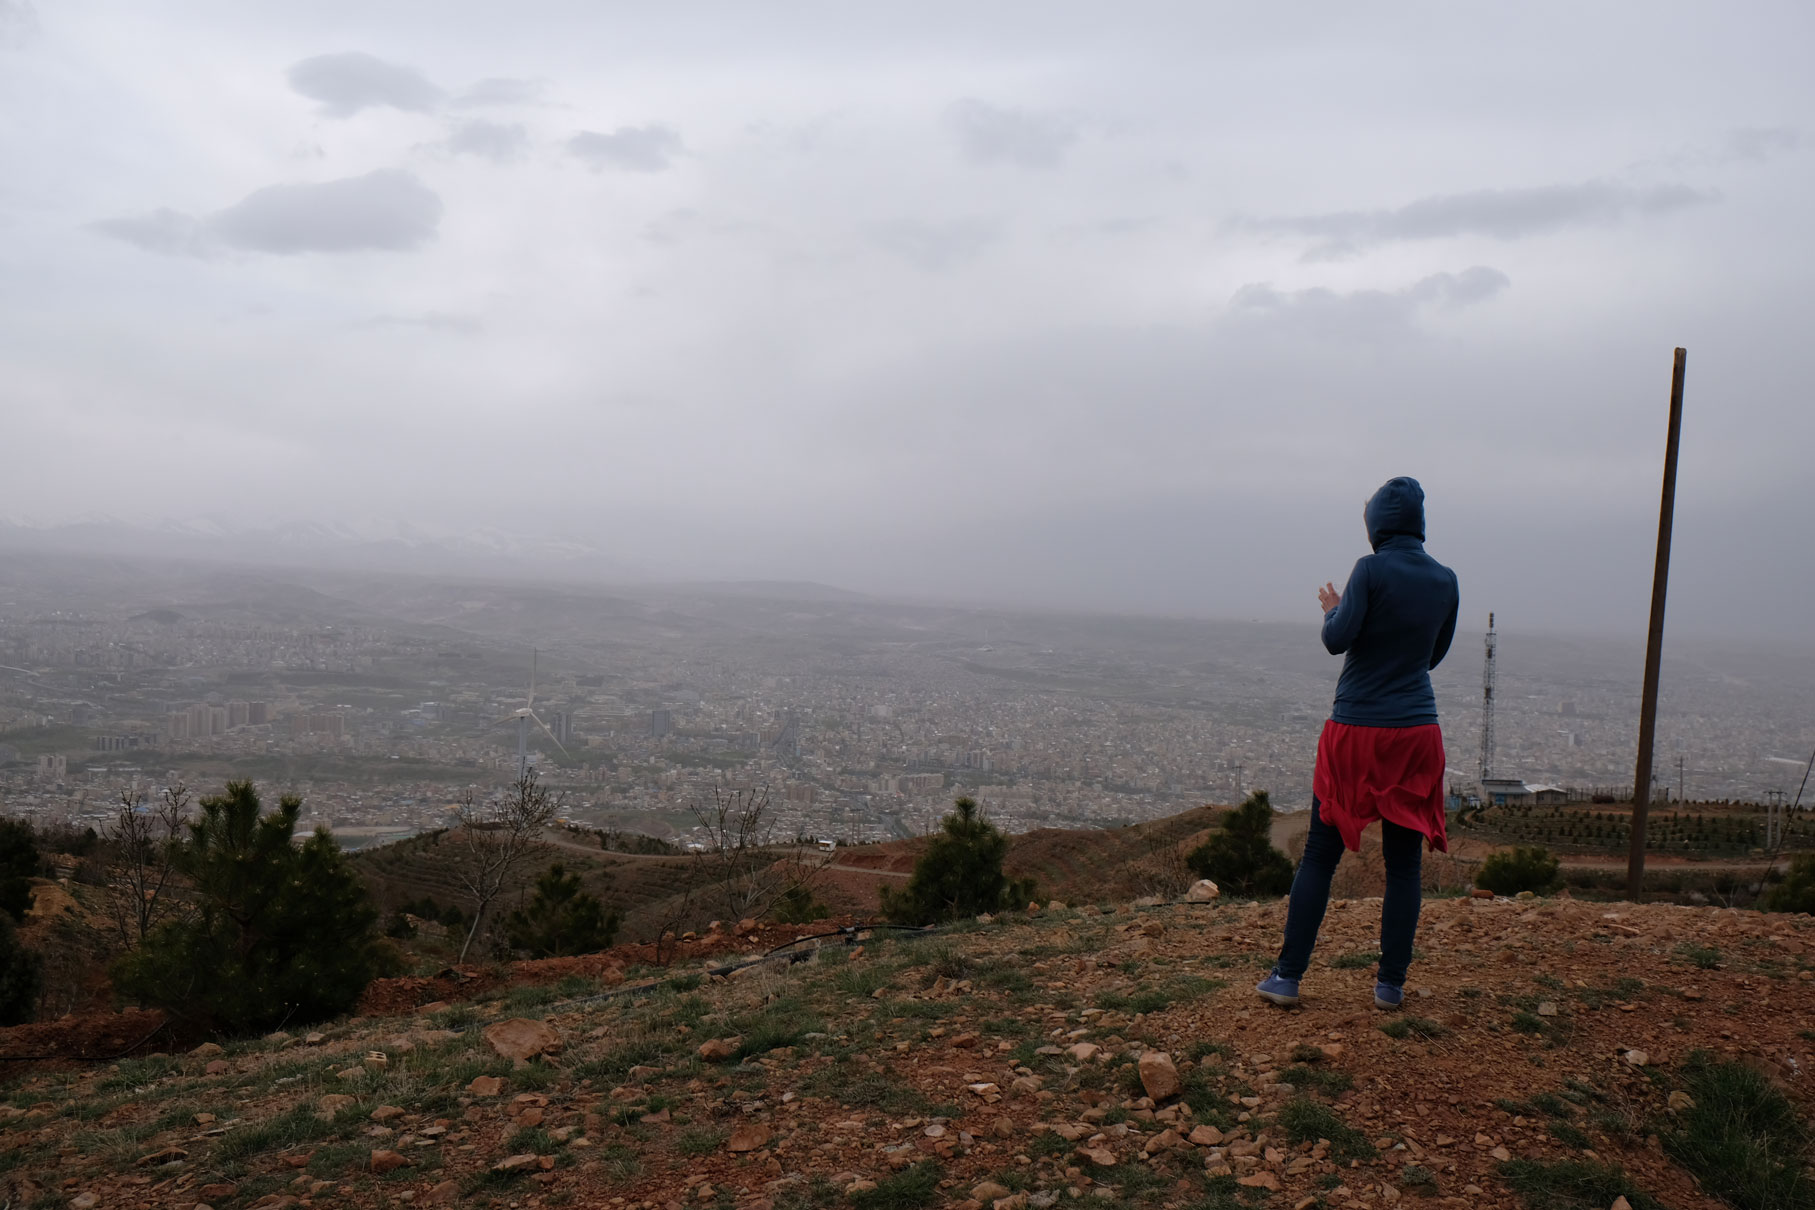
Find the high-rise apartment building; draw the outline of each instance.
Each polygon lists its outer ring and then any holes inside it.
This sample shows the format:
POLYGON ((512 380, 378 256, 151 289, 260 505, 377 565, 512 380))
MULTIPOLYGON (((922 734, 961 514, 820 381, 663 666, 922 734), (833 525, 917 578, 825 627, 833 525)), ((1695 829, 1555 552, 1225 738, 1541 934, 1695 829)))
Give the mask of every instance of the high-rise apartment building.
POLYGON ((248 703, 248 724, 256 726, 268 724, 270 720, 268 703, 260 701, 248 703))
POLYGON ((226 708, 227 712, 227 725, 229 729, 244 726, 249 723, 249 702, 229 702, 226 708))
POLYGON ((670 734, 673 728, 671 711, 665 709, 652 710, 650 717, 650 734, 652 738, 660 739, 670 734))

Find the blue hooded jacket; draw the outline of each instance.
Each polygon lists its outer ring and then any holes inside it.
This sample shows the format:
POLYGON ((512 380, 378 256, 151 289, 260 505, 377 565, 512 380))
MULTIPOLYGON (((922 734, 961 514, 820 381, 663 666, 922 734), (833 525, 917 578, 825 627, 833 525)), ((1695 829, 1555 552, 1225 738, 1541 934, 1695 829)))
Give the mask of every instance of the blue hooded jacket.
POLYGON ((1429 672, 1439 665, 1450 647, 1458 615, 1459 589, 1455 574, 1424 552, 1424 493, 1415 478, 1399 477, 1389 480, 1367 502, 1364 513, 1372 554, 1357 561, 1338 606, 1324 615, 1321 640, 1331 654, 1346 654, 1330 718, 1337 723, 1375 727, 1409 727, 1439 722, 1429 672))

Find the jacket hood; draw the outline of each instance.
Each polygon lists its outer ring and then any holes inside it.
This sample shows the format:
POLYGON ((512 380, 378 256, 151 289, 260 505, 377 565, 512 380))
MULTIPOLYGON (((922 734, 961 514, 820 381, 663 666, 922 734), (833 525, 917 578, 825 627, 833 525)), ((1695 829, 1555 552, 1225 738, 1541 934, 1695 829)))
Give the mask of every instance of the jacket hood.
POLYGON ((1422 542, 1425 536, 1424 494, 1420 485, 1415 479, 1401 476, 1391 479, 1376 491, 1366 504, 1364 514, 1370 545, 1377 550, 1386 539, 1395 535, 1408 535, 1422 542))

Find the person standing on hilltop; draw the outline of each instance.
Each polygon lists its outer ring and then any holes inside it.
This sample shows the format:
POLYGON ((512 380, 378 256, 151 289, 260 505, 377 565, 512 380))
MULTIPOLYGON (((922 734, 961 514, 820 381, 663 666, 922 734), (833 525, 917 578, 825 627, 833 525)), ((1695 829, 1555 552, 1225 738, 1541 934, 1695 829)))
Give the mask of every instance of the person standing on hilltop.
POLYGON ((1381 820, 1386 879, 1374 1004, 1389 1011, 1401 1006, 1421 904, 1421 861, 1424 845, 1447 852, 1444 800, 1445 753, 1430 676, 1449 650, 1458 617, 1459 591, 1456 575, 1425 552, 1424 492, 1416 479, 1396 476, 1385 484, 1364 504, 1363 517, 1373 554, 1360 558, 1341 594, 1328 582, 1318 593, 1323 610, 1322 641, 1330 653, 1345 655, 1332 710, 1318 743, 1308 837, 1291 887, 1283 943, 1272 973, 1255 988, 1263 1000, 1294 1007, 1326 911, 1332 879, 1344 849, 1359 851, 1362 829, 1381 820))

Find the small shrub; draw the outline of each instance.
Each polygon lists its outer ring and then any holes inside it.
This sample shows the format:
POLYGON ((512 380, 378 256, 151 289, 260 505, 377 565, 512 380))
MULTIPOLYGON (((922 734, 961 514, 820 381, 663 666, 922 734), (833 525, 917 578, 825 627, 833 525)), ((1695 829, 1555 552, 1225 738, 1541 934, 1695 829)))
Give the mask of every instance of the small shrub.
POLYGON ((771 907, 769 915, 776 923, 796 925, 818 921, 832 914, 830 908, 815 896, 811 887, 805 883, 795 883, 784 890, 771 907))
POLYGON ((28 1022, 32 1019, 42 987, 42 961, 40 956, 22 944, 9 914, 0 911, 0 1025, 14 1025, 28 1022))
POLYGON ((1237 808, 1223 818, 1221 828, 1186 856, 1186 864, 1195 875, 1215 881, 1226 894, 1260 896, 1284 895, 1290 888, 1294 871, 1290 859, 1271 844, 1270 831, 1274 813, 1267 791, 1255 791, 1237 808))
POLYGON ((533 958, 559 957, 598 952, 611 946, 620 925, 620 915, 615 909, 607 910, 597 898, 583 890, 579 874, 569 874, 560 863, 552 865, 537 879, 535 893, 527 907, 510 912, 505 927, 511 948, 528 952, 533 958))
POLYGON ((1514 895, 1524 891, 1541 892, 1554 886, 1558 880, 1559 860, 1547 850, 1539 846, 1521 846, 1491 854, 1482 864, 1475 878, 1476 885, 1500 895, 1514 895))
POLYGON ((1034 898, 1033 879, 1011 880, 1002 870, 1008 846, 1007 838, 983 815, 974 799, 960 796, 917 862, 906 887, 899 892, 887 887, 881 888, 882 913, 897 923, 921 925, 1022 908, 1034 898))
POLYGON ((1815 852, 1801 853, 1793 858, 1785 878, 1766 894, 1763 904, 1766 910, 1791 913, 1815 913, 1815 852))
POLYGON ((1663 1140, 1666 1152, 1698 1178, 1703 1186, 1740 1210, 1806 1210, 1815 1205, 1815 1186, 1804 1169, 1810 1154, 1810 1135, 1793 1102, 1765 1076, 1739 1063, 1711 1062, 1705 1054, 1690 1055, 1686 1087, 1695 1105, 1681 1112, 1675 1127, 1663 1140))

